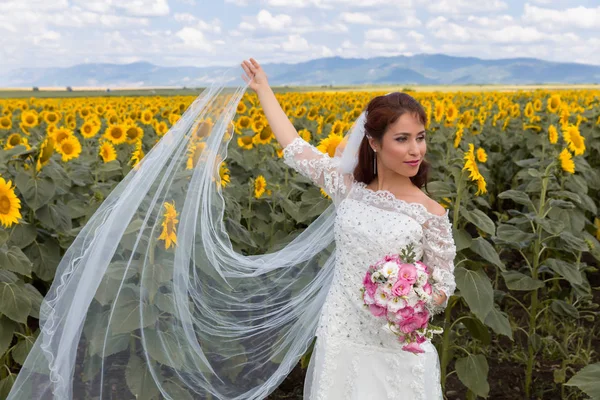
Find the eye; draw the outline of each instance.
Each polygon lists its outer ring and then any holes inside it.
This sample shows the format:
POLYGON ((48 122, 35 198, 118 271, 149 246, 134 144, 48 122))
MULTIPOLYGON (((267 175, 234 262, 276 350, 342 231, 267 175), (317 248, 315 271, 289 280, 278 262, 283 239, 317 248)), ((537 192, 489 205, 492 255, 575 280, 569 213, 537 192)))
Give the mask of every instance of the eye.
POLYGON ((420 136, 419 139, 424 140, 425 140, 425 136, 420 136))

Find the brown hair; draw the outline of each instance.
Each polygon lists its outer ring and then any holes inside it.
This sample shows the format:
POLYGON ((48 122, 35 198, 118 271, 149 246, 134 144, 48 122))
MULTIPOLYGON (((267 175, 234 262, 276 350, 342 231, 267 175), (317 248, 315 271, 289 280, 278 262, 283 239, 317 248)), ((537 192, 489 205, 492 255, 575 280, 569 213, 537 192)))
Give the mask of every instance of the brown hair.
MULTIPOLYGON (((376 177, 373 168, 375 153, 369 144, 366 135, 369 135, 381 143, 384 134, 389 125, 394 123, 401 115, 408 113, 412 113, 425 127, 427 124, 427 115, 420 103, 411 96, 405 93, 398 92, 394 92, 389 94, 375 97, 367 105, 365 114, 366 118, 364 126, 365 130, 365 134, 358 150, 358 163, 353 173, 355 180, 368 184, 376 177)), ((423 158, 416 175, 410 178, 411 182, 419 188, 424 187, 427 191, 427 186, 430 164, 423 158)))

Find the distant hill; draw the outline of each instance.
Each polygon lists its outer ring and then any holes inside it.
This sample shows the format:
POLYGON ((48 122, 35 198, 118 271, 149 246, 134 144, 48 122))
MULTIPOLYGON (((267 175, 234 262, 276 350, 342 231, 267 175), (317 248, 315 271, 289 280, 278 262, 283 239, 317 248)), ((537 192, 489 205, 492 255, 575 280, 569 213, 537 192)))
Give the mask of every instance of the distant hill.
MULTIPOLYGON (((421 54, 410 56, 378 57, 366 59, 358 59, 337 57, 321 58, 295 64, 279 63, 263 64, 272 86, 290 85, 299 86, 316 85, 399 84, 531 84, 553 83, 562 84, 600 83, 600 66, 572 63, 551 62, 532 58, 519 58, 488 60, 471 57, 457 57, 440 54, 421 54)), ((154 87, 158 86, 187 87, 205 86, 214 76, 220 76, 232 66, 191 67, 164 67, 145 62, 138 62, 129 64, 82 64, 64 68, 21 68, 0 75, 0 87, 62 86, 127 87, 154 87)))

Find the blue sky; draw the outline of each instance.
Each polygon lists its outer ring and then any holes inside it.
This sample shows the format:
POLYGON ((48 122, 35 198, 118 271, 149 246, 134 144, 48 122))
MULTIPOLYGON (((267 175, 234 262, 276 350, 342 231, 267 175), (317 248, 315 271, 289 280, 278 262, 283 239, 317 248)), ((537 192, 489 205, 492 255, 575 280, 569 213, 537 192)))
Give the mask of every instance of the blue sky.
POLYGON ((61 67, 84 63, 104 62, 123 63, 146 61, 165 66, 235 65, 244 58, 253 57, 262 63, 275 62, 293 63, 321 57, 365 57, 438 53, 487 59, 525 56, 554 61, 570 61, 600 65, 600 2, 596 0, 425 0, 52 0, 1 0, 0 9, 0 71, 26 67, 61 67))

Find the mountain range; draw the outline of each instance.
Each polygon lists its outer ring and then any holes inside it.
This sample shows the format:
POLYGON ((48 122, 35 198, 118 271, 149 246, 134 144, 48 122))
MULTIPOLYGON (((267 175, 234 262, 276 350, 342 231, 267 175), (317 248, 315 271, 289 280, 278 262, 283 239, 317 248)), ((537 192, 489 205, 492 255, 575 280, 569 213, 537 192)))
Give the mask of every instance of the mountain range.
MULTIPOLYGON (((551 62, 533 58, 483 59, 472 57, 459 57, 440 54, 418 54, 409 56, 358 58, 327 57, 293 64, 287 63, 266 63, 262 65, 272 86, 357 85, 380 84, 413 84, 430 85, 451 84, 455 85, 474 84, 584 84, 600 83, 600 66, 577 63, 551 62)), ((238 79, 242 72, 240 66, 188 66, 174 67, 158 66, 148 62, 135 62, 128 64, 91 63, 61 68, 21 68, 0 74, 0 87, 58 87, 62 86, 81 87, 203 87, 215 77, 226 73, 238 79)))

